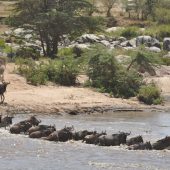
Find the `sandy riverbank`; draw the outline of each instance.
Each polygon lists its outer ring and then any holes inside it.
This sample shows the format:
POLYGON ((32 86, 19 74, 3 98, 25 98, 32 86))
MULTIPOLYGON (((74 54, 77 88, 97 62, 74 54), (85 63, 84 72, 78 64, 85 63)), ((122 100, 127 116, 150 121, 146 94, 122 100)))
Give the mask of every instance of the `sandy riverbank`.
MULTIPOLYGON (((46 114, 47 113, 63 114, 66 113, 76 114, 81 113, 88 113, 97 112, 114 111, 118 110, 120 111, 137 110, 152 109, 169 110, 169 104, 165 104, 165 106, 148 106, 140 104, 137 100, 133 99, 127 100, 123 99, 111 98, 107 95, 96 92, 91 89, 80 87, 74 87, 52 86, 53 85, 47 86, 41 86, 37 87, 27 84, 25 78, 18 75, 13 72, 14 68, 14 64, 8 64, 5 73, 5 80, 10 82, 11 84, 9 85, 5 94, 6 99, 5 100, 6 104, 0 105, 0 109, 2 113, 19 113, 23 112, 42 113, 46 114)), ((167 83, 170 82, 170 78, 169 76, 164 84, 167 84, 168 89, 164 85, 160 85, 165 88, 163 89, 169 90, 169 86, 167 83)))

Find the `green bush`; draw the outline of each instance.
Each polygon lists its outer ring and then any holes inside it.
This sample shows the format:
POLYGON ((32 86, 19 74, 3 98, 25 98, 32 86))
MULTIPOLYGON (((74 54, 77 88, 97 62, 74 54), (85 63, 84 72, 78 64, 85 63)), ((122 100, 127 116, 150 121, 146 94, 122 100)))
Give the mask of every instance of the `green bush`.
POLYGON ((143 79, 142 78, 137 72, 133 71, 128 71, 128 72, 125 70, 121 70, 117 72, 115 81, 115 85, 113 89, 114 96, 117 97, 128 98, 133 97, 137 95, 140 87, 143 83, 142 84, 143 79))
POLYGON ((22 58, 26 58, 24 59, 28 58, 31 58, 35 60, 36 60, 40 58, 40 52, 37 48, 33 47, 23 47, 19 48, 16 52, 16 56, 22 58))
POLYGON ((45 85, 47 83, 48 79, 47 74, 46 76, 45 70, 42 69, 41 66, 37 66, 39 67, 32 69, 28 69, 28 71, 26 75, 26 78, 27 82, 31 84, 36 86, 39 85, 45 85))
POLYGON ((109 89, 112 87, 112 83, 115 75, 116 74, 117 66, 116 60, 114 58, 111 53, 106 50, 103 50, 101 49, 93 55, 93 53, 92 52, 92 56, 89 61, 88 66, 87 74, 89 77, 91 81, 93 87, 102 88, 109 89))
POLYGON ((139 28, 135 27, 128 27, 124 29, 123 29, 120 35, 129 39, 132 38, 137 37, 139 34, 139 28))
POLYGON ((158 39, 162 41, 165 37, 170 37, 170 25, 166 25, 160 24, 162 25, 158 25, 152 26, 145 30, 143 34, 153 36, 151 37, 156 37, 158 39))
POLYGON ((101 48, 96 50, 98 51, 95 54, 91 53, 91 57, 88 64, 88 68, 87 75, 88 75, 90 80, 86 83, 86 85, 90 85, 93 87, 97 88, 101 92, 106 92, 111 94, 117 97, 127 98, 135 96, 138 92, 140 85, 141 87, 142 81, 142 77, 140 77, 137 73, 133 71, 129 71, 125 70, 119 66, 114 57, 113 53, 108 51, 107 49, 103 49, 101 48))
POLYGON ((46 84, 48 80, 49 81, 54 82, 58 84, 68 86, 75 85, 76 83, 76 79, 79 72, 79 69, 76 62, 71 58, 68 58, 64 60, 50 60, 49 63, 40 62, 36 62, 31 59, 24 59, 20 58, 16 60, 16 64, 18 65, 17 71, 18 69, 19 74, 23 75, 30 84, 35 85, 39 85, 46 84))
POLYGON ((76 83, 76 79, 79 72, 79 69, 76 63, 73 59, 69 58, 62 60, 51 61, 49 65, 47 67, 47 73, 49 80, 50 81, 54 82, 58 84, 68 86, 75 85, 76 83))
POLYGON ((168 66, 170 66, 170 58, 164 58, 162 59, 164 64, 168 66))
POLYGON ((152 104, 157 105, 162 103, 163 101, 163 99, 161 97, 161 93, 159 89, 154 84, 151 84, 143 86, 139 89, 139 93, 137 97, 138 97, 139 101, 141 101, 145 103, 145 104, 152 105, 152 104))

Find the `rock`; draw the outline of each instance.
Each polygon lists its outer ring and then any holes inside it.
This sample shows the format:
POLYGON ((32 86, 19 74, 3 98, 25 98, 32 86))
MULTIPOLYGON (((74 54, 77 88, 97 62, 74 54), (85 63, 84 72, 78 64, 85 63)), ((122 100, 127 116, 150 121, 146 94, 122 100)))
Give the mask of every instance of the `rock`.
POLYGON ((81 49, 88 49, 90 46, 90 44, 73 44, 67 47, 73 47, 74 48, 75 47, 81 49))
POLYGON ((118 31, 116 30, 125 29, 122 27, 112 27, 107 29, 106 28, 106 32, 110 33, 113 32, 118 31))
POLYGON ((161 52, 161 49, 157 47, 149 47, 148 49, 149 51, 158 53, 161 52))
POLYGON ((149 47, 156 47, 161 48, 160 42, 156 39, 151 37, 152 36, 138 36, 136 39, 136 46, 139 46, 144 44, 145 45, 149 47))
POLYGON ((118 40, 118 41, 122 43, 123 42, 128 40, 124 37, 120 37, 116 39, 118 40))
POLYGON ((120 45, 123 47, 132 47, 132 46, 129 41, 124 41, 126 42, 122 42, 120 45))
POLYGON ((163 43, 163 49, 167 51, 170 51, 170 37, 166 37, 168 38, 164 38, 163 43))
POLYGON ((120 41, 114 41, 110 43, 115 47, 121 46, 120 45, 120 41))
POLYGON ((102 40, 101 42, 100 40, 100 43, 109 48, 111 47, 111 46, 110 42, 106 40, 102 40))
POLYGON ((136 47, 136 38, 132 38, 134 39, 129 40, 129 44, 130 43, 132 47, 136 47))
POLYGON ((76 40, 77 42, 82 43, 93 43, 101 41, 99 40, 101 39, 97 36, 93 34, 85 34, 83 35, 76 40))
POLYGON ((164 55, 163 58, 170 58, 170 52, 167 53, 169 54, 164 55))
POLYGON ((32 34, 26 34, 24 37, 25 39, 30 40, 32 38, 32 34))
POLYGON ((119 56, 115 56, 115 60, 116 59, 118 63, 126 63, 131 60, 131 57, 126 55, 117 55, 119 56))

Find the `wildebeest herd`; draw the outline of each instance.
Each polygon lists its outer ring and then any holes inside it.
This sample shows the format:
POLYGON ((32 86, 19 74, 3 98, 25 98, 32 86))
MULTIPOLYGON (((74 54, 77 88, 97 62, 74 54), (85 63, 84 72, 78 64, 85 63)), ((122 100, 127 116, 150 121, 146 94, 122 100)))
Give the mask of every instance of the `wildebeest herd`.
POLYGON ((83 131, 75 131, 74 127, 66 127, 66 126, 62 129, 58 130, 57 131, 55 126, 47 125, 40 124, 42 120, 38 120, 35 116, 31 116, 31 117, 25 120, 19 122, 13 125, 12 124, 12 116, 6 116, 2 118, 1 114, 0 117, 0 127, 5 127, 10 125, 9 131, 13 134, 22 134, 29 135, 30 138, 39 138, 50 141, 61 142, 65 142, 70 140, 81 141, 87 144, 92 144, 102 146, 112 146, 127 145, 127 149, 132 150, 157 150, 170 149, 170 136, 168 136, 152 144, 149 142, 144 142, 142 136, 138 136, 130 138, 126 139, 128 138, 126 137, 130 135, 130 133, 121 132, 114 134, 108 134, 104 132, 99 133, 95 131, 81 130, 83 131))

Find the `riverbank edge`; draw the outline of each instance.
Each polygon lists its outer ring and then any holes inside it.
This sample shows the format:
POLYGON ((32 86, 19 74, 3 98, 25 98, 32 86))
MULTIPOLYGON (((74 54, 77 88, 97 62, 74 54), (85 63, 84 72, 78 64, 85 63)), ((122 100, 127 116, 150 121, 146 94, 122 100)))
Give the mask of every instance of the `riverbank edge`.
POLYGON ((58 107, 54 107, 48 108, 50 107, 45 108, 45 106, 41 108, 36 106, 28 107, 30 106, 25 107, 24 105, 17 106, 13 106, 6 103, 0 105, 0 110, 1 114, 6 114, 10 115, 19 114, 28 114, 45 115, 50 114, 61 115, 75 115, 98 114, 110 113, 119 112, 168 112, 170 111, 170 107, 168 106, 164 106, 156 105, 158 106, 153 105, 151 106, 143 105, 135 107, 131 106, 121 106, 107 105, 103 105, 97 106, 99 105, 89 106, 82 106, 68 105, 60 106, 60 108, 58 107))

